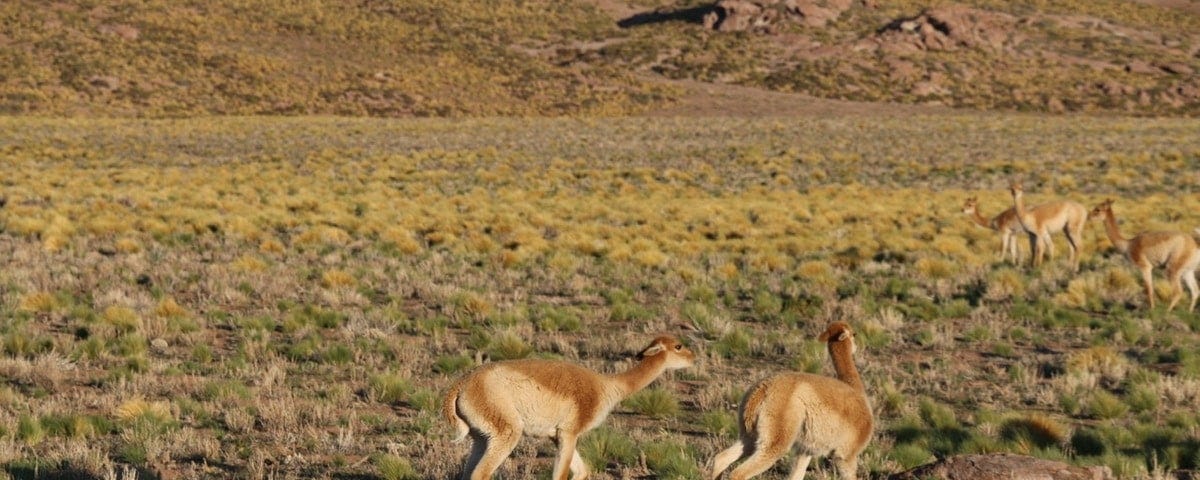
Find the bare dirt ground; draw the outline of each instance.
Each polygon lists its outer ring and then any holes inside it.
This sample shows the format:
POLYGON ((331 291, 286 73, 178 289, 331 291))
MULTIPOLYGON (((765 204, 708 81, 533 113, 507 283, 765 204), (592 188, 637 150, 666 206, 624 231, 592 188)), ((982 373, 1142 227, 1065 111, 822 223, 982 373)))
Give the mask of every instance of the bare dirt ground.
POLYGON ((645 116, 664 117, 708 117, 713 116, 736 117, 765 117, 818 116, 838 114, 896 116, 922 114, 949 113, 956 109, 938 105, 920 105, 849 101, 824 99, 802 94, 771 91, 752 87, 685 80, 667 80, 649 76, 647 80, 659 81, 675 87, 684 89, 685 93, 680 102, 645 112, 645 116))

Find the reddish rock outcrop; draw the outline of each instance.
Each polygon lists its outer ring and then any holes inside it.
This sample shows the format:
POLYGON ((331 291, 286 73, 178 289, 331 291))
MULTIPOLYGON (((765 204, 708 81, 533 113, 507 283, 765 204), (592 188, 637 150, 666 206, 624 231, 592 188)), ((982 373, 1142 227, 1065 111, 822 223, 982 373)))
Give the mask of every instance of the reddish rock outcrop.
POLYGON ((719 0, 711 12, 704 17, 704 25, 709 28, 722 31, 769 30, 780 21, 792 21, 818 27, 823 26, 836 19, 853 4, 854 0, 719 0))
POLYGON ((981 48, 997 50, 1009 47, 1021 41, 1014 35, 1017 18, 1004 13, 994 12, 958 5, 930 8, 914 18, 897 20, 888 25, 877 37, 882 49, 896 53, 920 51, 951 51, 960 48, 981 48))

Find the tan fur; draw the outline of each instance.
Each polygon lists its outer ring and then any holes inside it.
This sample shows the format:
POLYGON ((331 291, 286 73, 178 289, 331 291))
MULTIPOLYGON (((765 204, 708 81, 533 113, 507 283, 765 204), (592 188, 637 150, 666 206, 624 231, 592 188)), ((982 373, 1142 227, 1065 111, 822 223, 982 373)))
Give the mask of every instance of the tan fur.
POLYGON ((740 439, 731 447, 717 454, 711 462, 711 479, 718 479, 723 471, 736 461, 745 459, 729 476, 734 480, 744 480, 760 474, 785 455, 792 445, 799 445, 800 451, 789 478, 796 480, 802 479, 812 457, 833 454, 842 479, 856 478, 857 458, 868 442, 873 430, 873 417, 863 384, 854 365, 852 355, 856 348, 850 326, 843 322, 834 322, 818 338, 826 343, 837 373, 837 378, 801 373, 782 373, 763 380, 749 390, 739 410, 740 439))
POLYGON ((464 428, 471 435, 473 444, 461 478, 476 480, 490 478, 523 435, 553 438, 558 441, 559 451, 552 478, 556 480, 566 480, 569 472, 577 480, 587 478, 588 472, 575 447, 579 435, 599 425, 620 401, 649 384, 667 370, 693 366, 695 355, 671 336, 659 336, 638 354, 639 362, 625 372, 615 375, 602 375, 568 362, 545 360, 517 360, 492 363, 473 370, 451 386, 446 395, 443 414, 456 428, 461 439, 464 428))
POLYGON ((1020 254, 1016 237, 1025 233, 1024 227, 1022 227, 1016 215, 1015 207, 1006 210, 988 220, 979 210, 977 197, 971 197, 965 201, 962 210, 975 224, 1000 233, 1002 242, 1000 253, 1000 260, 1005 262, 1010 256, 1013 264, 1020 264, 1020 254))
POLYGON ((453 441, 458 442, 464 439, 469 432, 469 427, 466 422, 462 420, 457 413, 456 400, 460 392, 462 383, 458 382, 450 387, 443 399, 442 408, 443 417, 455 427, 456 431, 453 441))
POLYGON ((1153 310, 1155 301, 1152 276, 1152 269, 1156 266, 1166 266, 1166 276, 1172 287, 1172 295, 1168 310, 1172 310, 1183 296, 1182 282, 1186 284, 1191 294, 1189 312, 1193 311, 1200 296, 1200 289, 1197 284, 1196 271, 1200 264, 1200 250, 1194 237, 1183 232, 1163 231, 1144 232, 1130 239, 1123 237, 1120 232, 1112 209, 1113 201, 1107 200, 1094 208, 1091 213, 1092 217, 1103 220, 1106 233, 1115 248, 1124 253, 1141 272, 1149 308, 1153 310))
POLYGON ((1083 205, 1069 201, 1057 201, 1047 202, 1026 211, 1023 199, 1023 188, 1015 183, 1010 186, 1017 220, 1030 238, 1031 253, 1031 265, 1036 266, 1043 262, 1043 257, 1048 253, 1053 260, 1053 243, 1049 232, 1060 230, 1064 232, 1070 248, 1069 261, 1074 271, 1079 271, 1079 250, 1081 246, 1083 230, 1087 222, 1088 211, 1083 205))

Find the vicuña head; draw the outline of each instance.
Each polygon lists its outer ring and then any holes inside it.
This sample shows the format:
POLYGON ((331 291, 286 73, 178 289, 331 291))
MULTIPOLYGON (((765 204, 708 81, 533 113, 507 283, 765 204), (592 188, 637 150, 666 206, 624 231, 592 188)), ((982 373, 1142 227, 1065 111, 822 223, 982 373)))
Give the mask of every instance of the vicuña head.
POLYGON ((802 478, 813 456, 833 455, 842 479, 856 478, 858 457, 869 441, 873 428, 872 411, 862 382, 854 365, 852 356, 856 349, 853 329, 844 322, 833 322, 817 338, 827 344, 837 375, 832 377, 793 372, 778 374, 759 382, 746 393, 739 410, 740 439, 732 446, 713 457, 710 479, 717 479, 726 468, 736 461, 745 459, 730 475, 731 480, 744 480, 762 473, 790 450, 793 444, 800 446, 798 456, 790 478, 802 478))
POLYGON ((968 197, 965 201, 962 207, 962 213, 969 215, 974 215, 978 210, 978 201, 976 197, 968 197))
POLYGON ((1113 212, 1112 207, 1115 201, 1111 199, 1107 199, 1096 206, 1089 212, 1089 219, 1094 220, 1103 221, 1107 215, 1111 215, 1113 212))
POLYGON ((637 354, 637 363, 624 372, 614 375, 602 375, 569 362, 537 359, 496 362, 482 366, 467 374, 449 388, 443 406, 443 416, 457 428, 456 442, 471 434, 473 446, 462 473, 462 479, 489 479, 512 451, 523 434, 557 439, 559 450, 552 476, 553 480, 566 480, 568 469, 575 480, 585 478, 589 473, 576 449, 577 437, 600 424, 620 401, 645 387, 667 370, 686 368, 694 364, 695 354, 672 336, 659 336, 637 354))

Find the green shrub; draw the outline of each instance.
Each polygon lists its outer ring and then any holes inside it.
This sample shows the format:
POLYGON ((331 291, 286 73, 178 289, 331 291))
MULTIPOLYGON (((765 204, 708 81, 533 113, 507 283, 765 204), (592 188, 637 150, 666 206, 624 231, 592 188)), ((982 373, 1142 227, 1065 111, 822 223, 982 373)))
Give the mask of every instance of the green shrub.
POLYGON ((1148 388, 1143 386, 1138 386, 1130 389, 1125 396, 1125 403, 1131 408, 1134 413, 1150 412, 1156 410, 1159 405, 1159 398, 1157 394, 1148 388))
POLYGON ((697 479, 701 477, 701 473, 698 467, 699 463, 695 460, 693 452, 683 444, 668 440, 669 441, 657 442, 642 446, 647 465, 657 478, 666 479, 697 479))
POLYGON ((747 356, 751 353, 752 338, 740 328, 733 328, 712 345, 713 351, 725 358, 730 358, 742 356, 747 356))
POLYGON ((613 463, 621 465, 630 465, 637 462, 639 452, 626 433, 616 431, 606 427, 601 427, 585 434, 579 444, 579 452, 588 464, 594 468, 600 468, 613 463))
POLYGON ((412 391, 413 387, 408 379, 397 374, 386 373, 373 375, 369 378, 368 383, 372 398, 382 403, 392 404, 396 404, 400 402, 412 391))
POLYGON ((933 454, 925 448, 916 444, 907 443, 895 446, 887 455, 903 469, 909 469, 929 462, 934 459, 933 454))
POLYGON ((535 311, 534 318, 534 324, 540 331, 555 332, 575 332, 580 330, 582 326, 582 322, 577 314, 571 310, 565 308, 547 307, 535 311))
POLYGON ((770 321, 776 319, 782 310, 783 302, 779 296, 772 292, 764 289, 755 294, 753 298, 752 312, 757 320, 762 321, 770 321))
POLYGON ((420 387, 412 391, 408 399, 408 404, 412 407, 423 412, 435 412, 438 401, 438 394, 430 388, 420 387))
POLYGON ((435 372, 447 375, 451 375, 468 369, 474 364, 474 360, 467 355, 457 355, 439 356, 435 361, 433 367, 435 372))
POLYGON ((346 345, 338 344, 327 349, 323 356, 324 361, 338 365, 342 365, 347 364, 354 360, 354 352, 352 348, 346 345))
POLYGON ((639 391, 622 402, 626 407, 638 413, 656 418, 673 417, 678 414, 680 409, 678 400, 672 392, 659 388, 652 388, 639 391))
POLYGON ((36 418, 29 415, 22 414, 19 418, 16 433, 16 437, 27 445, 35 445, 41 442, 45 438, 46 433, 41 422, 36 418))
POLYGON ((739 430, 737 423, 737 416, 733 413, 722 410, 716 410, 703 413, 700 417, 699 423, 703 428, 708 433, 722 437, 728 438, 737 437, 739 430))
POLYGON ((372 463, 377 470, 380 477, 384 480, 416 480, 421 478, 411 465, 407 459, 389 454, 379 454, 372 457, 372 463))
POLYGON ((1118 398, 1110 393, 1101 390, 1093 393, 1087 405, 1087 412, 1090 417, 1100 419, 1112 419, 1122 417, 1129 411, 1129 407, 1118 398))
POLYGON ((930 399, 927 398, 920 400, 918 409, 921 419, 929 426, 936 429, 942 429, 955 428, 959 426, 959 422, 956 417, 954 411, 948 406, 941 405, 930 399))
POLYGON ((487 352, 492 359, 497 360, 501 360, 520 359, 528 356, 533 352, 533 348, 529 345, 518 335, 510 331, 505 331, 493 335, 488 344, 487 352))
POLYGON ((1089 456, 1100 456, 1105 454, 1108 450, 1107 444, 1100 432, 1092 428, 1086 427, 1077 429, 1071 437, 1070 442, 1071 449, 1076 455, 1089 456))

